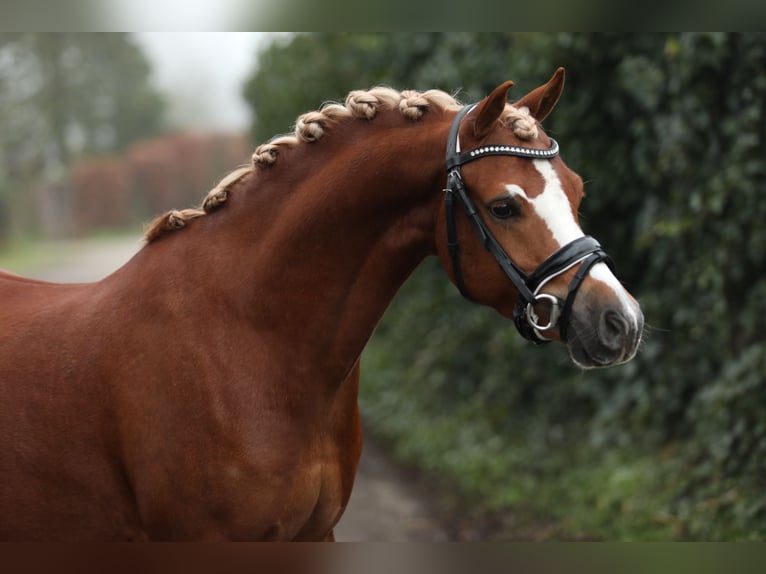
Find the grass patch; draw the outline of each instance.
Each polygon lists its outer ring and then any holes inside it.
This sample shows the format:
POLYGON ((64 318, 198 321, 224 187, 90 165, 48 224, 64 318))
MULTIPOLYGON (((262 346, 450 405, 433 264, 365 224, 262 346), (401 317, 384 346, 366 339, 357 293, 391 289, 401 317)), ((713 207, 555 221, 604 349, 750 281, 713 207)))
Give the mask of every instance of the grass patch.
POLYGON ((411 401, 401 417, 391 412, 382 415, 370 384, 363 383, 362 411, 366 427, 402 463, 421 472, 425 481, 434 484, 449 517, 492 524, 485 533, 488 540, 594 540, 617 541, 722 540, 762 540, 764 535, 761 516, 766 508, 753 503, 759 495, 758 481, 723 480, 695 488, 690 487, 689 478, 695 471, 678 451, 688 447, 683 443, 661 450, 590 447, 585 440, 564 442, 543 452, 528 439, 529 433, 521 428, 502 436, 492 431, 475 413, 445 412, 436 418, 411 401))
POLYGON ((411 413, 406 427, 378 420, 362 402, 366 426, 388 446, 396 459, 410 467, 418 469, 438 484, 448 515, 483 517, 496 523, 490 538, 518 540, 669 540, 683 537, 682 522, 668 510, 668 501, 677 485, 666 480, 670 472, 667 463, 658 462, 654 453, 633 453, 617 451, 593 453, 587 446, 568 445, 542 454, 527 447, 521 437, 503 439, 457 417, 444 416, 441 420, 429 420, 411 413))
POLYGON ((716 461, 687 439, 656 446, 629 438, 606 444, 594 441, 593 421, 577 419, 553 421, 542 406, 529 410, 485 396, 482 386, 456 400, 445 401, 445 394, 457 386, 443 370, 413 366, 417 360, 393 351, 386 340, 373 338, 364 354, 360 403, 366 429, 400 462, 421 473, 441 494, 448 518, 491 524, 483 530, 484 538, 508 540, 596 540, 625 541, 712 540, 763 540, 766 499, 762 494, 762 475, 757 469, 732 475, 716 468, 716 461))

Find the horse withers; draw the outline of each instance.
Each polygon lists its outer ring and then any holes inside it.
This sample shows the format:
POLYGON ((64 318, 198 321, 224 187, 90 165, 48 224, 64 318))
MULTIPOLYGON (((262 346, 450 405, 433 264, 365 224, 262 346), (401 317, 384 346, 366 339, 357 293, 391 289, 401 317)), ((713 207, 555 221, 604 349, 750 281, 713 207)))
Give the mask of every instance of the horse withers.
POLYGON ((209 193, 200 208, 168 212, 150 225, 145 245, 125 266, 93 284, 50 284, 0 272, 0 539, 13 540, 330 540, 351 493, 362 443, 357 398, 360 354, 400 284, 427 255, 437 254, 451 279, 466 296, 513 319, 522 335, 535 341, 560 340, 581 367, 616 365, 634 357, 644 322, 638 305, 616 279, 599 244, 582 233, 576 218, 583 182, 560 159, 557 145, 539 126, 561 95, 565 73, 560 68, 550 81, 509 105, 507 81, 476 105, 463 107, 443 91, 399 92, 383 87, 350 93, 344 104, 329 104, 298 119, 294 135, 280 137, 257 148, 249 165, 233 172, 209 193))

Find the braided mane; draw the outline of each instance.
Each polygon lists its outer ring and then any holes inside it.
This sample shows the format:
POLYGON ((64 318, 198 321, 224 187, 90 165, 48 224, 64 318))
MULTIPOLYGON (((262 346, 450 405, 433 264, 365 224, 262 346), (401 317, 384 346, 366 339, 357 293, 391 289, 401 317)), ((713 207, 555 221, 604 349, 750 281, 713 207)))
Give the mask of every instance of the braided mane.
MULTIPOLYGON (((373 120, 380 110, 398 110, 406 119, 418 121, 428 109, 447 110, 458 110, 461 106, 454 97, 440 90, 429 90, 422 93, 410 90, 400 92, 391 88, 378 86, 368 90, 357 90, 349 93, 344 103, 327 103, 319 110, 305 113, 297 119, 293 133, 276 137, 256 148, 252 156, 250 164, 236 169, 223 178, 207 195, 199 208, 170 211, 158 217, 148 225, 145 234, 146 241, 150 242, 168 233, 185 227, 188 222, 216 210, 226 203, 231 189, 235 184, 258 169, 266 169, 278 160, 281 151, 303 143, 317 142, 336 122, 354 118, 373 120)), ((508 103, 501 120, 521 140, 531 140, 537 137, 537 123, 526 108, 516 108, 508 103)))

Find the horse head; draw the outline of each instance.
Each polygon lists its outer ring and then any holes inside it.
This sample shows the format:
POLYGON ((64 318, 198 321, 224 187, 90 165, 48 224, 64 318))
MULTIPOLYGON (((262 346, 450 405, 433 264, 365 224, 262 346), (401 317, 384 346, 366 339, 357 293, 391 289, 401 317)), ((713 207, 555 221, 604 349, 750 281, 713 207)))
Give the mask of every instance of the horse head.
POLYGON ((564 70, 560 67, 549 81, 510 105, 506 97, 513 82, 505 82, 478 104, 465 107, 453 120, 447 151, 447 172, 446 207, 439 210, 437 237, 447 237, 447 241, 437 240, 437 252, 453 281, 464 295, 480 304, 490 305, 503 315, 514 319, 521 334, 536 342, 558 340, 567 344, 572 361, 585 368, 614 365, 630 360, 637 352, 644 321, 639 305, 615 277, 610 260, 596 240, 584 234, 578 222, 578 209, 584 195, 582 179, 565 165, 558 153, 558 143, 547 136, 540 125, 558 102, 564 86, 564 70))

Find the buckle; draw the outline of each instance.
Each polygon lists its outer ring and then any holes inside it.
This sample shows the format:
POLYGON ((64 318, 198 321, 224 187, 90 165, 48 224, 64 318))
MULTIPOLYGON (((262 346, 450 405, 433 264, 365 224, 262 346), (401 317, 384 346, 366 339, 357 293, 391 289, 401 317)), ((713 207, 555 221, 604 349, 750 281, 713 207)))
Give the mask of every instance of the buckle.
POLYGON ((528 303, 525 309, 525 316, 529 325, 538 331, 544 331, 550 329, 556 325, 561 314, 561 307, 558 299, 552 295, 543 293, 536 296, 534 301, 528 303), (546 301, 550 303, 550 308, 547 324, 540 324, 540 317, 535 310, 536 305, 542 301, 546 301))

